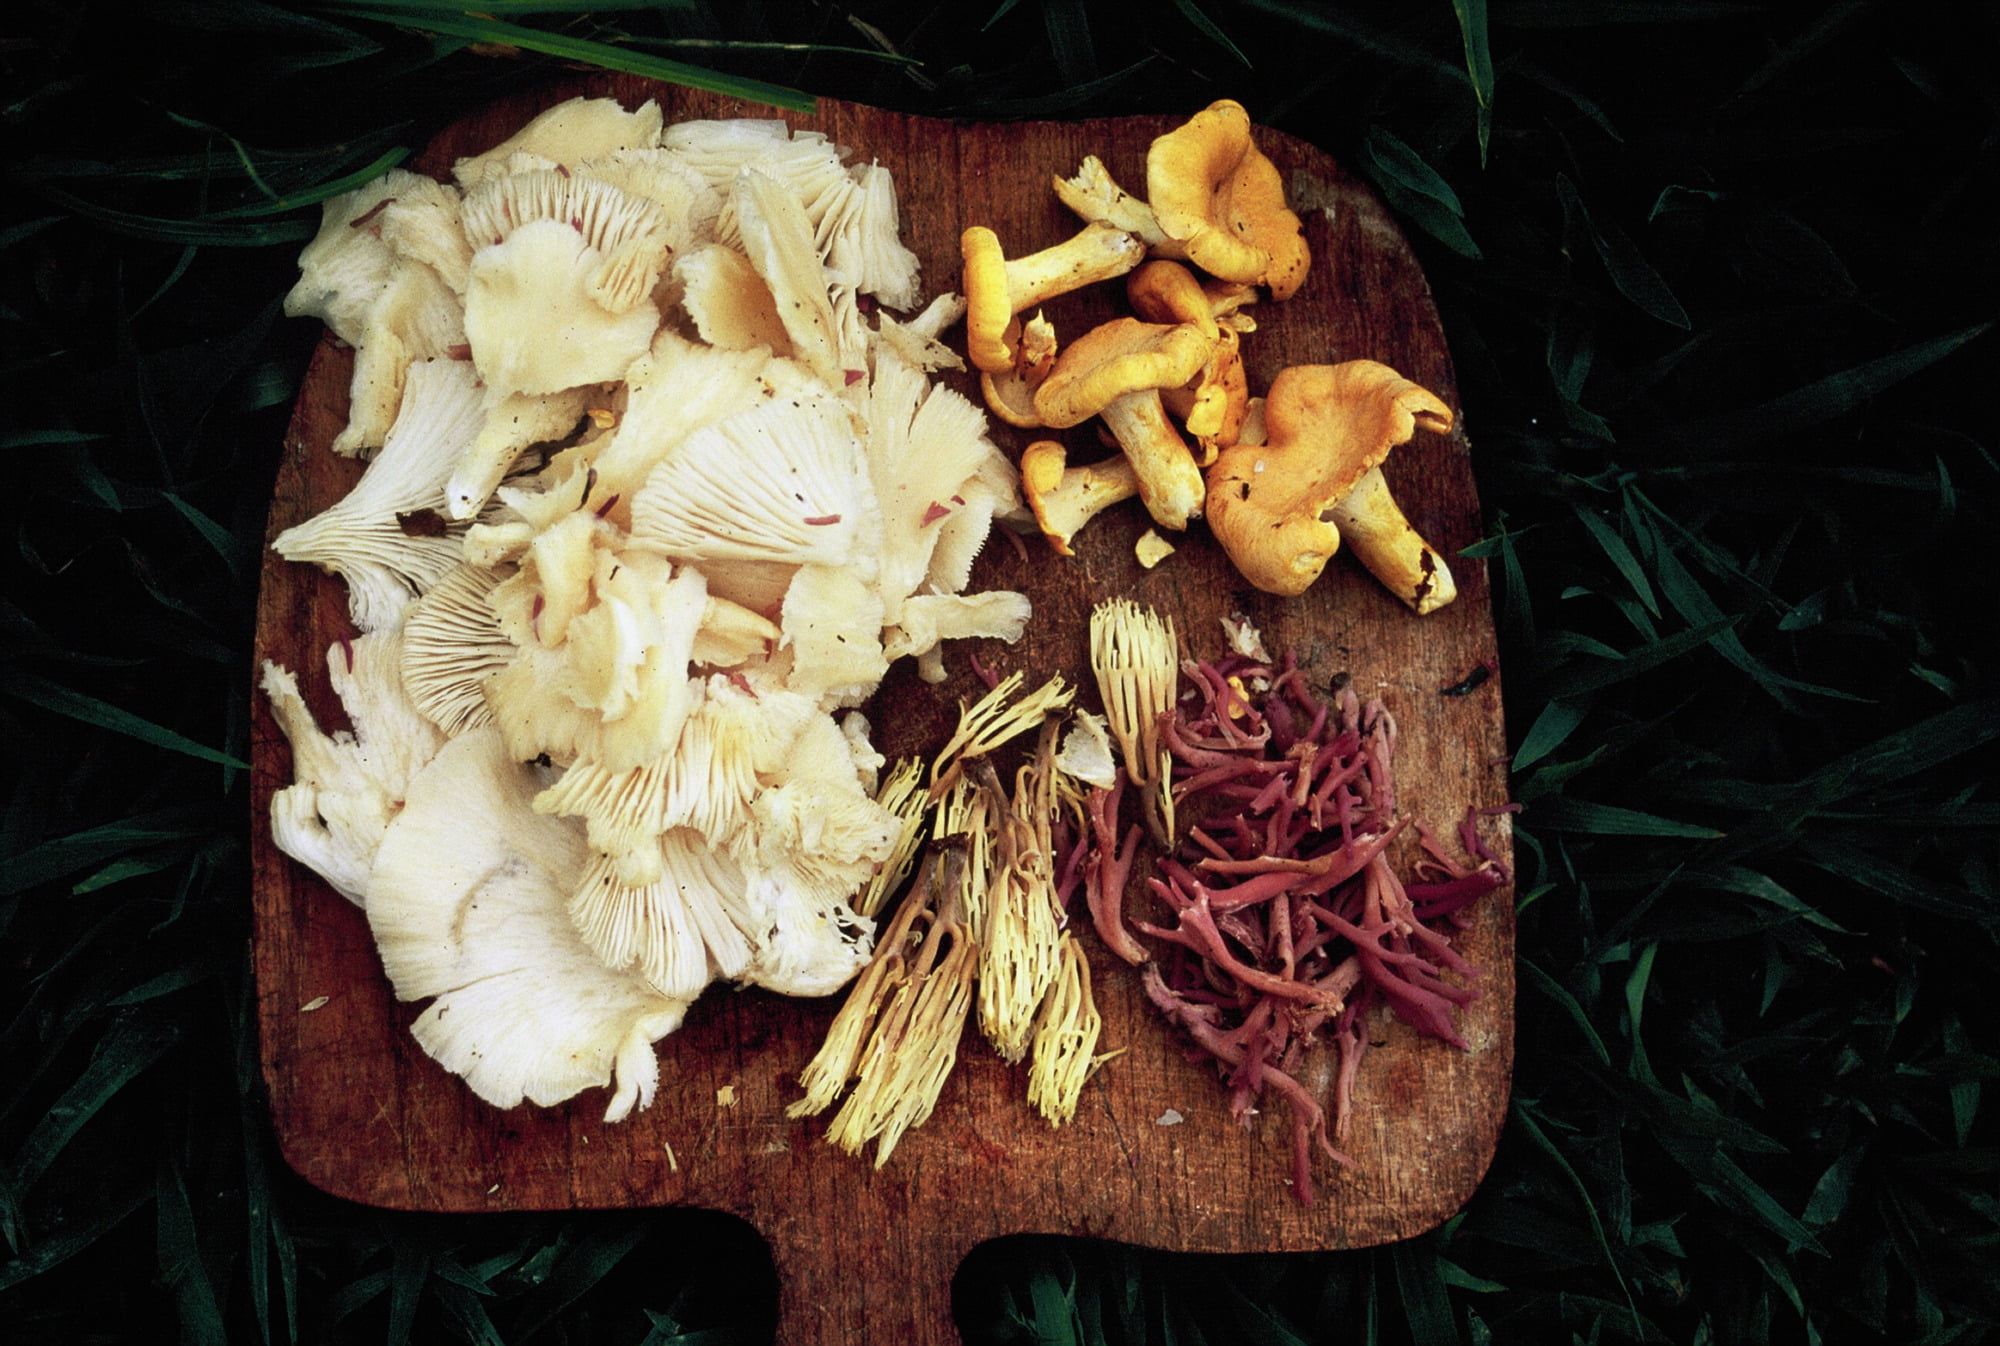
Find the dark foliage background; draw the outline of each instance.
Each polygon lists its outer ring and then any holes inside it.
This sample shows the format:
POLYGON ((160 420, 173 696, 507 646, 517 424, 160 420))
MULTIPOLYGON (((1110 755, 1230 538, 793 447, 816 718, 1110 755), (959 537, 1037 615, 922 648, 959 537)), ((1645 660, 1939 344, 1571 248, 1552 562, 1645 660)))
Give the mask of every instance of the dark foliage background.
POLYGON ((1445 312, 1490 526, 1521 838, 1519 1068, 1510 1122, 1491 1177, 1460 1217, 1408 1245, 1335 1255, 1199 1259, 1045 1238, 982 1248, 956 1287, 968 1342, 1986 1342, 2000 1320, 2000 1141, 1994 1126, 1996 869, 1992 679, 1996 265, 1997 10, 1989 6, 1751 0, 1148 0, 1140 10, 1079 0, 543 4, 488 0, 479 16, 428 0, 14 0, 0 20, 0 465, 0 730, 6 794, 0 820, 0 1308, 10 1341, 725 1343, 769 1337, 770 1266, 754 1233, 700 1213, 461 1219, 377 1213, 322 1198, 282 1170, 261 1112, 247 971, 246 736, 256 547, 283 422, 315 331, 276 312, 321 197, 392 161, 448 120, 567 61, 657 62, 924 113, 995 117, 1187 112, 1225 94, 1366 172, 1406 222, 1445 312))

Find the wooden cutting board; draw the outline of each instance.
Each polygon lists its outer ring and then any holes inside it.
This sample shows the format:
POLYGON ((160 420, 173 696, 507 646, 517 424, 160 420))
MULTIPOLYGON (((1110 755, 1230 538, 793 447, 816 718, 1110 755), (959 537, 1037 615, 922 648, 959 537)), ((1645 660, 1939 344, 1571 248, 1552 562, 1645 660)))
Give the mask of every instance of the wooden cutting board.
MULTIPOLYGON (((601 1090, 554 1109, 493 1110, 428 1060, 405 1032, 419 1008, 393 1003, 360 912, 269 843, 268 800, 291 779, 290 750, 260 698, 254 728, 255 949, 263 1070, 281 1150, 300 1175, 334 1195, 386 1208, 462 1212, 687 1205, 737 1213, 769 1239, 780 1277, 783 1341, 953 1341, 949 1283, 966 1251, 1011 1232, 1080 1235, 1198 1253, 1356 1248, 1402 1239, 1434 1227, 1463 1205, 1487 1168, 1503 1120, 1513 1051, 1512 895, 1487 900, 1459 944, 1486 973, 1458 1051, 1383 1021, 1361 1076, 1349 1171, 1320 1167, 1318 1203, 1305 1210, 1288 1195, 1284 1109, 1246 1129, 1227 1117, 1223 1090, 1143 1003, 1135 977, 1091 943, 1106 1046, 1127 1049, 1091 1081, 1073 1124, 1052 1130, 1024 1103, 1022 1078, 971 1032, 934 1115, 878 1170, 823 1143, 824 1117, 789 1121, 783 1112, 838 1003, 713 989, 660 1049, 664 1074, 656 1105, 621 1125, 605 1126, 601 1090)), ((1398 781, 1403 810, 1446 832, 1469 807, 1504 803, 1506 780, 1499 677, 1464 686, 1496 653, 1484 566, 1456 552, 1482 535, 1464 432, 1418 435, 1385 469, 1417 527, 1451 559, 1461 595, 1452 607, 1418 619, 1342 555, 1303 598, 1280 601, 1247 589, 1198 525, 1158 569, 1142 571, 1131 551, 1145 520, 1130 505, 1086 529, 1073 560, 996 539, 980 562, 972 588, 1020 588, 1033 598, 1037 617, 1018 646, 979 641, 950 653, 951 680, 933 687, 899 671, 870 707, 886 752, 932 752, 947 734, 960 699, 978 695, 968 653, 1002 673, 1023 668, 1031 686, 1057 670, 1088 687, 1085 618, 1098 598, 1121 593, 1172 615, 1195 653, 1219 653, 1221 615, 1238 608, 1321 679, 1350 672, 1361 692, 1382 696, 1399 722, 1398 781)), ((414 165, 442 175, 456 157, 487 148, 545 106, 576 93, 660 102, 669 119, 782 115, 895 172, 906 240, 924 262, 925 297, 955 287, 961 228, 988 223, 1016 254, 1060 240, 1078 226, 1048 186, 1094 152, 1128 188, 1143 189, 1145 147, 1178 119, 1146 117, 1067 123, 961 124, 830 102, 804 117, 623 77, 602 77, 487 109, 446 131, 414 165)), ((1263 129, 1257 140, 1283 171, 1315 255, 1309 280, 1289 303, 1258 307, 1259 330, 1244 342, 1254 390, 1285 365, 1368 357, 1390 364, 1457 406, 1452 369, 1426 282, 1397 227, 1363 184, 1313 146, 1263 129)), ((351 631, 339 582, 266 553, 255 653, 295 669, 322 724, 343 723, 325 681, 325 648, 351 631)), ((287 437, 269 523, 270 536, 338 499, 360 470, 327 448, 344 421, 350 354, 328 339, 314 357, 287 437)), ((1120 286, 1050 303, 1059 331, 1073 333, 1124 310, 1120 286)), ((1088 428, 1067 432, 1076 458, 1095 450, 1088 428)), ((1502 855, 1510 853, 1504 817, 1485 826, 1502 855)), ((996 440, 1016 452, 1026 438, 996 423, 996 440)))

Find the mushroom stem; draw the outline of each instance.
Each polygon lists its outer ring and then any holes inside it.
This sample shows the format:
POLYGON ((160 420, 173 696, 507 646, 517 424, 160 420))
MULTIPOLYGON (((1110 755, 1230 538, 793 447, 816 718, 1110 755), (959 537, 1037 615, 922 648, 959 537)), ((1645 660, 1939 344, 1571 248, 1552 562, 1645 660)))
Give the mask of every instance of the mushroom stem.
POLYGON ((1037 440, 1023 451, 1020 467, 1022 488, 1042 533, 1058 555, 1073 556, 1072 539, 1092 518, 1111 506, 1139 493, 1138 477, 1130 459, 1120 454, 1098 463, 1067 467, 1065 447, 1057 440, 1037 440))
POLYGON ((1183 531, 1191 519, 1201 514, 1207 487, 1200 466, 1167 415, 1159 391, 1150 389, 1124 395, 1110 403, 1100 414, 1135 470, 1140 498, 1155 521, 1163 527, 1183 531))
POLYGON ((1350 551, 1377 579, 1418 614, 1427 614, 1450 603, 1456 596, 1455 584, 1445 561, 1420 535, 1396 502, 1379 466, 1365 473, 1350 492, 1331 508, 1332 517, 1350 551))
POLYGON ((1137 240, 1125 231, 1109 224, 1091 223, 1065 241, 1021 258, 1006 261, 1007 287, 1017 313, 1059 295, 1128 273, 1145 255, 1137 240))
POLYGON ((1146 245, 1148 256, 1183 259, 1185 252, 1179 242, 1165 234, 1148 202, 1121 189, 1097 155, 1085 155, 1072 178, 1053 177, 1053 188, 1059 199, 1083 220, 1101 222, 1134 234, 1146 245))

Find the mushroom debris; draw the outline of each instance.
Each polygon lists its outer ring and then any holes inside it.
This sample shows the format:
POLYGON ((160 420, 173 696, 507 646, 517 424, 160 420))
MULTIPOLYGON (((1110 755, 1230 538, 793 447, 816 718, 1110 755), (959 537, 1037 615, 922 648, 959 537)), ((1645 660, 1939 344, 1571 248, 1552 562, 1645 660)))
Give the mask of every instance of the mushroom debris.
POLYGON ((1141 824, 1133 823, 1121 842, 1117 829, 1127 776, 1091 792, 1095 860, 1084 868, 1093 918, 1108 947, 1139 968, 1146 998, 1189 1039, 1191 1055, 1212 1062, 1228 1087, 1231 1111, 1247 1125, 1267 1092, 1286 1102, 1291 1124, 1291 1191, 1303 1205, 1313 1203, 1313 1154, 1349 1163, 1337 1146, 1349 1132, 1373 1012, 1384 1008, 1422 1035, 1467 1048, 1454 1020, 1458 1009, 1476 998, 1478 971, 1451 943, 1473 903, 1511 881, 1506 865, 1481 839, 1472 813, 1459 824, 1462 859, 1454 857, 1419 823, 1420 857, 1407 881, 1392 867, 1389 848, 1409 824, 1398 811, 1393 779, 1394 721, 1380 701, 1362 702, 1344 677, 1324 699, 1288 655, 1273 661, 1239 623, 1230 652, 1216 660, 1185 660, 1171 710, 1156 721, 1177 808, 1188 822, 1143 883, 1161 919, 1128 914, 1125 901, 1141 824), (1331 1114, 1306 1084, 1308 1055, 1323 1044, 1334 1050, 1331 1114))
POLYGON ((322 319, 354 352, 350 415, 333 448, 368 463, 347 497, 275 538, 276 552, 343 577, 357 634, 328 651, 329 672, 352 728, 322 731, 287 668, 267 663, 262 683, 294 752, 294 781, 272 801, 275 842, 365 909, 398 998, 433 1002, 415 1027, 423 1048, 494 1105, 554 1104, 592 1087, 610 1087, 610 1121, 650 1102, 658 1079, 654 1046, 716 980, 812 997, 834 992, 869 960, 876 922, 854 904, 910 844, 902 817, 874 796, 881 766, 859 708, 896 658, 939 680, 946 639, 1020 637, 1030 610, 1021 593, 965 591, 994 517, 1019 510, 1017 471, 989 439, 982 409, 931 377, 957 360, 937 338, 964 306, 948 293, 920 310, 917 259, 900 241, 893 183, 822 136, 759 119, 664 124, 659 106, 577 98, 435 180, 400 169, 327 205, 285 309, 322 319))
MULTIPOLYGON (((1143 198, 1126 192, 1096 155, 1085 156, 1074 175, 1052 179, 1056 197, 1084 222, 1083 230, 1039 252, 1010 261, 992 230, 976 224, 963 232, 966 345, 990 409, 1008 424, 1030 431, 1096 424, 1120 451, 1109 463, 1069 464, 1060 441, 1039 438, 1022 461, 1022 488, 1044 537, 1058 554, 1074 555, 1074 538, 1091 517, 1136 494, 1158 528, 1182 533, 1203 517, 1239 572, 1260 590, 1293 597, 1314 582, 1344 537, 1360 563, 1416 614, 1433 612, 1456 597, 1448 566, 1396 503, 1379 465, 1391 449, 1422 433, 1447 433, 1454 418, 1442 400, 1374 360, 1352 361, 1330 380, 1319 365, 1280 372, 1265 395, 1253 394, 1243 357, 1259 298, 1285 302, 1304 286, 1313 263, 1302 222, 1287 202, 1282 174, 1257 145, 1243 105, 1221 99, 1150 143, 1143 198), (1042 305, 1094 283, 1121 280, 1134 316, 1117 318, 1063 341, 1042 305), (1267 423, 1283 437, 1266 443, 1267 423), (1302 390, 1312 411, 1297 410, 1302 390)), ((1163 536, 1150 530, 1138 549, 1141 564, 1151 569, 1175 550, 1163 536)))

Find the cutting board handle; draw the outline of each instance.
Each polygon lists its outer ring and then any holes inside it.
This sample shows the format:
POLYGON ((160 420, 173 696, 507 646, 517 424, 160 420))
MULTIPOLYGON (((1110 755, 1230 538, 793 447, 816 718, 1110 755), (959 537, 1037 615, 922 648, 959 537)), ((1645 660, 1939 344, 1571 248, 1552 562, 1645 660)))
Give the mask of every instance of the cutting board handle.
POLYGON ((860 1212, 847 1219, 839 1211, 806 1211, 764 1229, 777 1270, 780 1294, 776 1346, 840 1346, 845 1343, 867 1343, 871 1346, 957 1346, 962 1340, 952 1313, 952 1284, 958 1268, 977 1240, 970 1233, 934 1228, 878 1228, 860 1212))

